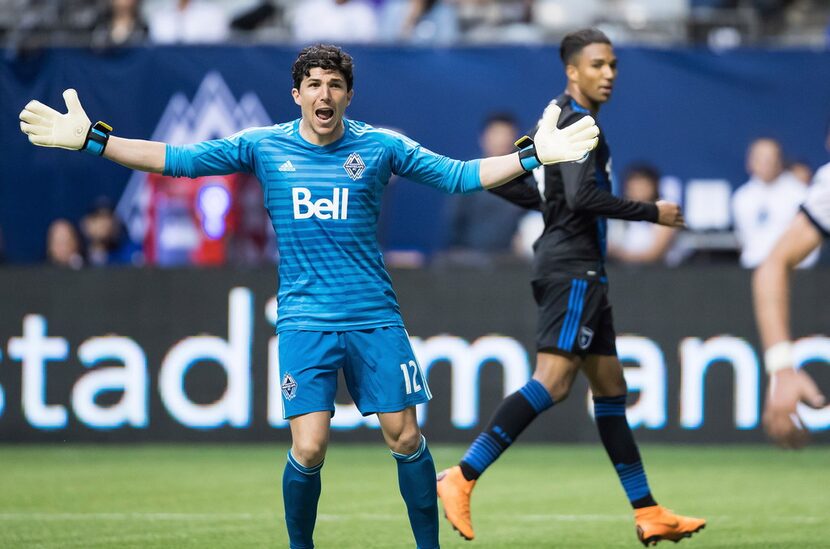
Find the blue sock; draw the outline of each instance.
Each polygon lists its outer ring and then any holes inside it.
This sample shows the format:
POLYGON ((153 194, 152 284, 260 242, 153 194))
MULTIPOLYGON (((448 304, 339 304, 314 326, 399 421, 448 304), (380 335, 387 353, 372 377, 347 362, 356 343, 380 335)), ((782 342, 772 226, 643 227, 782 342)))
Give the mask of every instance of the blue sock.
POLYGON ((614 397, 594 397, 594 403, 595 421, 602 441, 616 471, 632 507, 638 508, 656 505, 650 490, 639 452, 626 418, 626 394, 614 397))
POLYGON ((289 451, 283 477, 283 494, 285 513, 285 517, 290 543, 290 549, 310 549, 314 547, 312 536, 316 521, 318 500, 321 492, 321 483, 320 472, 323 462, 313 467, 304 467, 297 461, 289 451))
POLYGON ((418 549, 435 549, 439 547, 438 533, 439 529, 437 496, 435 479, 436 475, 434 463, 426 443, 425 437, 421 436, 421 444, 414 454, 406 455, 391 452, 397 463, 400 492, 406 504, 409 518, 418 549))
POLYGON ((475 480, 509 447, 530 423, 541 413, 555 404, 544 385, 532 378, 527 384, 504 400, 499 406, 486 429, 480 433, 463 457, 460 464, 463 476, 468 480, 475 480))

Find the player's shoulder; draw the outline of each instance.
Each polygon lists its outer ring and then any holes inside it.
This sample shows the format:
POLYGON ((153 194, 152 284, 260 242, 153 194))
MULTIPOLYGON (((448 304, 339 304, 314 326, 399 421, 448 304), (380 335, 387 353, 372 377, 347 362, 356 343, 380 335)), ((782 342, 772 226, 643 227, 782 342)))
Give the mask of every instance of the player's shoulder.
POLYGON ((290 137, 294 132, 294 121, 268 126, 246 128, 230 136, 228 139, 236 141, 242 141, 255 143, 267 139, 290 137))
POLYGON ((819 168, 814 175, 813 180, 811 187, 820 187, 826 189, 830 189, 830 163, 827 163, 819 168))
POLYGON ((364 122, 347 119, 345 121, 348 126, 350 134, 354 139, 359 139, 376 142, 388 146, 395 146, 404 143, 417 145, 414 141, 397 131, 387 128, 375 127, 364 122))
POLYGON ((561 111, 558 127, 563 127, 569 125, 583 117, 591 115, 590 110, 582 106, 574 99, 566 93, 564 93, 552 101, 560 107, 561 111))
POLYGON ((815 174, 811 186, 808 188, 806 201, 808 204, 817 203, 830 204, 830 162, 821 167, 815 174))

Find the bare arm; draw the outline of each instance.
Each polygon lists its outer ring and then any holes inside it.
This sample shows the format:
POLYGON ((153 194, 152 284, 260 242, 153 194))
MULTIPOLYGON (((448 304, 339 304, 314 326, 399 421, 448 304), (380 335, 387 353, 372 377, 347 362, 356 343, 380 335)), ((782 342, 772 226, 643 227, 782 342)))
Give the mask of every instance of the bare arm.
POLYGON ((162 173, 165 167, 166 151, 166 144, 160 142, 122 138, 110 136, 107 146, 104 152, 103 157, 134 170, 157 173, 162 173))
POLYGON ((789 272, 821 244, 821 234, 803 213, 799 213, 783 236, 779 240, 771 253, 753 275, 753 293, 756 321, 764 349, 768 349, 778 343, 790 340, 789 319, 789 272))
POLYGON ((770 376, 764 408, 763 423, 765 431, 778 444, 786 448, 800 448, 808 442, 809 437, 797 416, 798 402, 805 402, 814 407, 821 407, 826 400, 807 372, 793 368, 790 346, 789 276, 791 271, 811 252, 821 244, 821 235, 804 213, 800 211, 771 253, 753 275, 753 294, 756 320, 765 354, 765 366, 770 376))
POLYGON ((426 0, 410 0, 409 9, 402 28, 402 35, 407 38, 411 36, 414 29, 419 20, 424 14, 426 10, 426 0))
POLYGON ((526 173, 520 162, 518 153, 513 153, 508 155, 486 158, 481 160, 479 175, 482 187, 486 189, 497 187, 514 179, 526 173))

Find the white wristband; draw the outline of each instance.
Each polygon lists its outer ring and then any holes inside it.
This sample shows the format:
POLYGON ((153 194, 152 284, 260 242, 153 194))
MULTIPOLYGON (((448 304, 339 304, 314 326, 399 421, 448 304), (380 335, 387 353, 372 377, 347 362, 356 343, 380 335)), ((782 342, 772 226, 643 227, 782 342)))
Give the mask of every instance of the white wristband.
POLYGON ((773 345, 767 349, 764 355, 765 367, 767 373, 771 375, 780 370, 794 367, 792 352, 792 344, 788 341, 783 341, 773 345))

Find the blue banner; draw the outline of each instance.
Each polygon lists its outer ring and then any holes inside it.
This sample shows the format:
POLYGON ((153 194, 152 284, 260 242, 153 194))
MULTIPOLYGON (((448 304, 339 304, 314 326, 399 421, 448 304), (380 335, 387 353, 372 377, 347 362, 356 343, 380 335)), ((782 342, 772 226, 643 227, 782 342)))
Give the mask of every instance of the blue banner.
MULTIPOLYGON (((106 195, 126 209, 136 202, 142 179, 123 168, 85 155, 31 147, 18 129, 17 114, 32 97, 63 111, 61 92, 68 87, 76 88, 91 119, 112 123, 118 136, 186 142, 228 135, 244 127, 295 119, 300 113, 290 96, 290 69, 298 50, 293 47, 153 47, 101 53, 75 49, 48 50, 24 58, 0 60, 0 225, 4 233, 7 259, 18 263, 43 259, 46 228, 55 217, 80 218, 99 195, 106 195)), ((745 181, 744 156, 748 141, 763 135, 780 139, 788 156, 806 160, 815 167, 827 161, 825 139, 830 110, 830 52, 737 50, 719 54, 701 50, 619 48, 620 74, 612 101, 601 111, 600 122, 610 141, 616 170, 633 161, 648 161, 682 181, 699 178, 727 179, 734 187, 745 181)), ((564 78, 556 47, 495 47, 444 49, 348 48, 355 58, 355 95, 348 116, 402 131, 437 152, 460 158, 478 157, 478 134, 483 118, 492 111, 513 111, 524 126, 531 127, 546 103, 564 89, 564 78)), ((434 221, 445 197, 432 189, 401 182, 389 188, 380 237, 385 246, 433 252, 442 240, 443 227, 434 221)))

